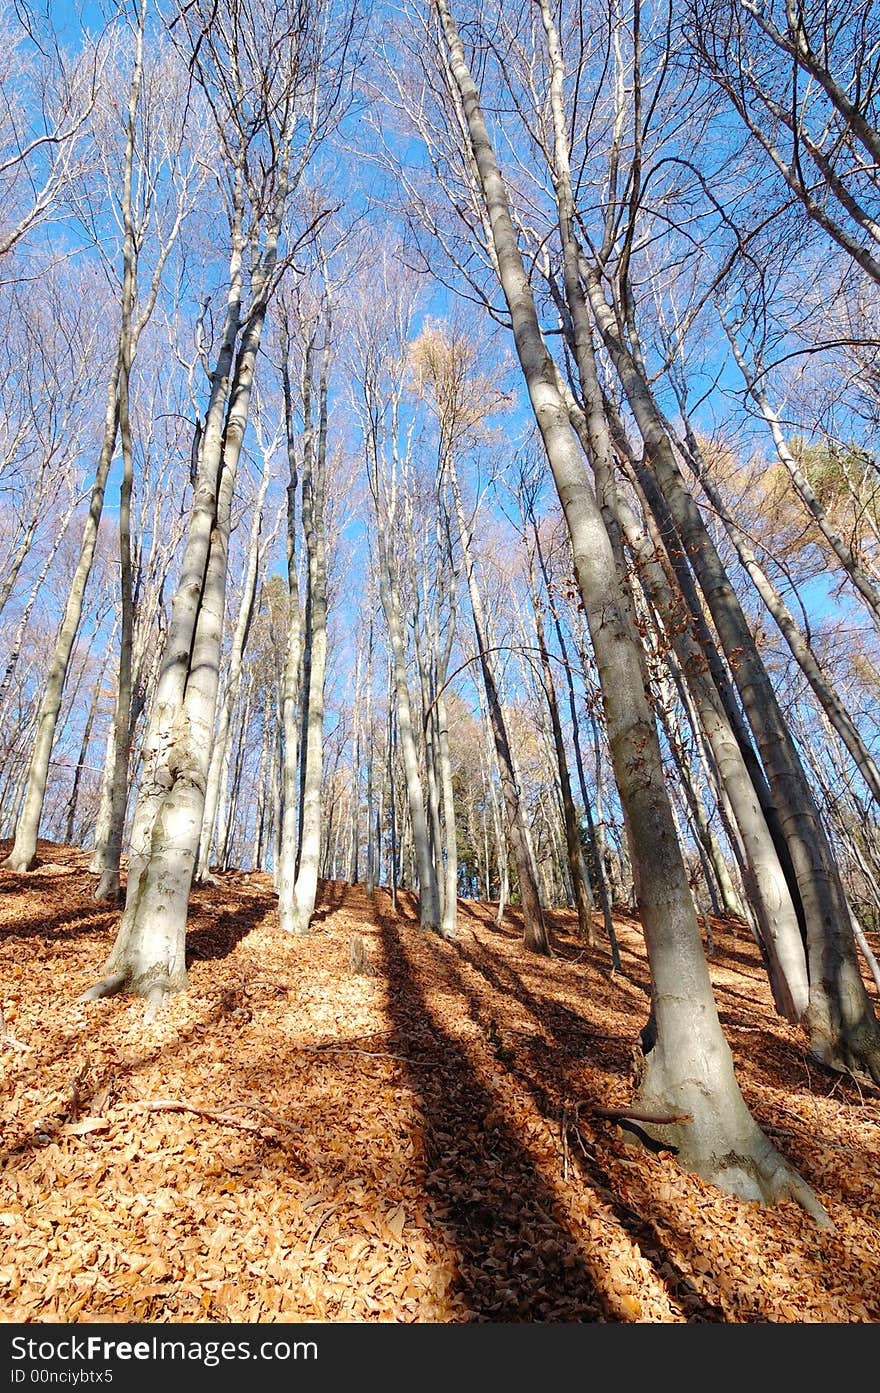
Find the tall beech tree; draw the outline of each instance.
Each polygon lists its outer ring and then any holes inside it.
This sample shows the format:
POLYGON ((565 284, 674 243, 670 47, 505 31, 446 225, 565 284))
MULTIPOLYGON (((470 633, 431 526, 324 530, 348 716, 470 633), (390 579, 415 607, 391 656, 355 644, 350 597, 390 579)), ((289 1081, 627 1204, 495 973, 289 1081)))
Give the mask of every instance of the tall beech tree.
POLYGON ((461 489, 459 470, 462 453, 473 439, 499 392, 489 379, 476 371, 475 350, 460 328, 453 328, 445 334, 438 328, 429 325, 418 340, 413 354, 421 380, 432 396, 440 433, 440 476, 450 487, 481 675, 506 814, 506 822, 517 873, 523 918, 523 942, 532 952, 547 954, 550 944, 529 847, 523 803, 513 763, 512 747, 500 696, 483 597, 477 572, 474 540, 461 489))
POLYGON ((417 893, 421 928, 453 939, 460 895, 498 900, 498 925, 518 899, 525 948, 550 955, 549 909, 573 907, 588 956, 600 903, 614 971, 630 970, 614 939, 613 901, 642 917, 652 1008, 637 1048, 632 1121, 708 1179, 749 1199, 795 1198, 824 1222, 817 1200, 747 1112, 703 960, 725 949, 711 916, 745 918, 766 966, 775 1004, 822 1067, 880 1081, 878 928, 880 921, 880 412, 877 15, 870 0, 728 0, 606 7, 556 0, 408 0, 400 12, 345 0, 124 0, 97 38, 70 33, 71 52, 24 1, 0 15, 0 298, 6 327, 0 347, 0 819, 9 871, 33 866, 39 834, 88 849, 100 899, 126 898, 116 940, 88 999, 128 990, 148 1000, 147 1019, 186 982, 184 935, 192 880, 235 867, 273 874, 282 931, 307 935, 323 878, 417 893))
MULTIPOLYGON (((597 661, 616 780, 626 817, 652 982, 652 1017, 643 1035, 645 1066, 638 1093, 638 1106, 655 1118, 652 1128, 667 1141, 674 1138, 681 1163, 737 1194, 767 1200, 797 1197, 821 1222, 829 1222, 815 1195, 771 1144, 749 1113, 735 1077, 730 1052, 718 1019, 691 894, 663 776, 658 737, 646 697, 638 645, 612 546, 585 468, 540 326, 511 215, 509 200, 461 38, 446 0, 435 0, 449 66, 491 232, 499 282, 509 312, 516 349, 536 421, 570 532, 576 574, 597 661)), ((542 5, 542 18, 547 35, 557 142, 568 141, 562 101, 562 60, 549 6, 542 5)), ((610 441, 598 439, 593 446, 610 454, 610 441)))
POLYGON ((442 920, 436 847, 432 845, 408 669, 402 585, 406 552, 405 517, 411 472, 414 466, 414 420, 405 421, 407 341, 413 317, 412 284, 406 280, 392 286, 391 269, 386 260, 381 275, 382 302, 359 307, 352 371, 369 488, 375 521, 375 548, 378 589, 388 634, 396 723, 396 736, 401 756, 409 828, 411 832, 422 927, 439 934, 442 920))
POLYGON ((213 120, 220 157, 217 178, 228 216, 229 256, 225 310, 212 368, 188 534, 144 747, 132 828, 124 914, 102 980, 84 994, 91 999, 127 989, 146 998, 150 1015, 187 982, 184 941, 187 908, 202 823, 214 725, 226 591, 228 542, 236 472, 247 424, 257 359, 270 299, 294 251, 310 233, 308 228, 293 237, 289 229, 294 194, 320 143, 344 110, 354 11, 329 10, 322 4, 249 5, 232 0, 225 4, 187 4, 171 24, 213 120))
MULTIPOLYGON (((279 896, 282 927, 298 936, 308 933, 315 907, 323 833, 322 776, 324 762, 325 698, 327 663, 328 582, 326 504, 328 468, 328 400, 333 338, 333 310, 326 258, 321 251, 318 306, 301 325, 301 332, 308 337, 303 349, 301 404, 303 420, 302 455, 300 467, 302 490, 302 527, 306 555, 302 636, 301 733, 299 744, 300 768, 297 841, 295 865, 288 865, 293 840, 284 841, 281 850, 283 861, 279 869, 279 896)), ((298 605, 298 592, 291 586, 290 606, 298 605)), ((288 422, 288 439, 293 424, 288 422)))
POLYGON ((17 824, 14 845, 3 865, 22 872, 33 866, 51 757, 68 669, 82 616, 85 590, 92 571, 109 475, 118 437, 122 431, 123 471, 120 523, 123 620, 119 696, 126 710, 119 717, 118 769, 116 811, 127 785, 124 755, 128 748, 128 711, 130 706, 131 592, 129 517, 132 480, 130 384, 137 345, 154 312, 166 264, 191 206, 192 188, 200 181, 198 147, 185 153, 181 147, 180 112, 163 111, 139 141, 145 57, 144 44, 147 19, 147 0, 134 4, 132 23, 132 49, 118 215, 123 229, 117 347, 107 386, 102 436, 79 554, 44 687, 23 805, 17 824), (150 221, 159 228, 154 258, 144 294, 139 292, 138 269, 150 221), (165 219, 154 207, 163 172, 172 191, 170 215, 165 219), (142 147, 154 153, 153 167, 142 170, 136 186, 137 163, 142 147))

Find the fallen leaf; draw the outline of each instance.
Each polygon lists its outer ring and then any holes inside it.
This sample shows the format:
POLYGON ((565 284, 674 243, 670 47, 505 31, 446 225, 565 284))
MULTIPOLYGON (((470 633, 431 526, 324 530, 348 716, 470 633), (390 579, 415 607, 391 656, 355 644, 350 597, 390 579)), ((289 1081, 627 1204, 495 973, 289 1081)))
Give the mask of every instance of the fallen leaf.
POLYGON ((77 1121, 65 1124, 62 1130, 64 1135, 71 1136, 80 1136, 108 1130, 110 1126, 109 1120, 101 1117, 83 1117, 77 1121))
POLYGON ((385 1218, 385 1227, 394 1237, 397 1241, 401 1240, 406 1221, 406 1214, 402 1204, 398 1204, 385 1218))

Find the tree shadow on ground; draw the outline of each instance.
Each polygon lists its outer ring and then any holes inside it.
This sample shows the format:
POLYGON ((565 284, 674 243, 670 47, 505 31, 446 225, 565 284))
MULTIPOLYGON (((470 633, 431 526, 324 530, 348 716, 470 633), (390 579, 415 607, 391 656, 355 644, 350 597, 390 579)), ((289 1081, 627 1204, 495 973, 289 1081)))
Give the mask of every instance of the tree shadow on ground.
POLYGON ((576 1062, 580 1057, 598 1052, 607 1053, 605 1046, 612 1043, 614 1058, 621 1060, 629 1060, 633 1042, 622 1036, 611 1037, 592 1026, 585 1016, 558 1002, 531 992, 519 974, 507 963, 494 956, 487 948, 475 943, 462 951, 461 957, 478 971, 491 988, 502 996, 510 996, 519 1001, 542 1027, 569 1063, 576 1062))
POLYGON ((0 942, 17 938, 24 939, 36 937, 45 937, 53 941, 88 936, 95 936, 107 932, 113 923, 117 912, 114 908, 96 903, 92 906, 65 909, 54 914, 19 920, 0 926, 0 942))
MULTIPOLYGON (((685 1265, 671 1261, 663 1232, 674 1234, 675 1249, 688 1255, 695 1271, 706 1271, 704 1253, 672 1201, 659 1199, 654 1190, 662 1177, 640 1179, 644 1212, 622 1199, 614 1173, 615 1165, 627 1166, 624 1152, 635 1140, 615 1123, 592 1115, 572 1067, 575 1052, 565 1046, 570 1040, 594 1054, 593 1064, 622 1074, 623 1054, 610 1063, 603 1036, 598 1051, 588 1036, 572 1034, 567 1023, 570 1012, 530 991, 513 965, 501 959, 489 945, 474 943, 461 953, 461 962, 477 971, 497 993, 519 1001, 560 1048, 550 1049, 540 1036, 537 1041, 502 1028, 478 1012, 473 1020, 493 1043, 497 1056, 531 1094, 546 1117, 559 1116, 567 1081, 569 1097, 582 1100, 576 1112, 581 1144, 572 1147, 571 1158, 584 1179, 613 1207, 622 1227, 629 1233, 693 1321, 731 1319, 700 1294, 685 1265), (560 1089, 548 1092, 547 1079, 559 1080, 560 1089)), ((856 1206, 871 1193, 867 1178, 858 1171, 858 1153, 851 1153, 854 1175, 845 1167, 836 1167, 830 1175, 822 1154, 824 1143, 805 1129, 780 1126, 777 1110, 757 1109, 754 1117, 804 1177, 826 1197, 856 1206)), ((757 1286, 752 1301, 720 1271, 713 1278, 743 1321, 765 1321, 757 1286)), ((746 1028, 759 1038, 757 1048, 762 1078, 771 1071, 782 1089, 794 1092, 791 1074, 773 1066, 773 1054, 783 1043, 770 1032, 746 1028)), ((834 1278, 810 1258, 812 1231, 802 1236, 803 1217, 799 1214, 790 1241, 794 1260, 811 1264, 819 1282, 826 1281, 831 1292, 834 1278)), ((862 1170, 869 1168, 872 1158, 866 1154, 861 1161, 862 1170)), ((628 1174, 630 1188, 637 1177, 628 1174)))
POLYGON ((311 920, 311 924, 322 923, 334 914, 341 906, 346 895, 347 885, 344 881, 321 880, 318 885, 317 904, 311 920))
MULTIPOLYGON (((475 1024, 491 1043, 497 1057, 529 1095, 543 1117, 561 1127, 568 1127, 571 1101, 583 1091, 572 1068, 580 1052, 591 1052, 596 1048, 589 1025, 555 1003, 532 995, 512 966, 500 961, 478 944, 461 954, 463 964, 471 966, 499 995, 515 997, 556 1043, 537 1052, 533 1045, 514 1049, 514 1040, 499 1030, 499 1023, 481 1009, 479 998, 462 979, 461 989, 475 1024), (558 1080, 557 1087, 548 1086, 546 1079, 558 1080)), ((674 1258, 653 1216, 641 1213, 622 1197, 610 1163, 602 1154, 604 1137, 615 1132, 615 1124, 590 1117, 589 1100, 585 1101, 586 1120, 582 1122, 577 1101, 571 1112, 574 1139, 568 1152, 570 1165, 581 1182, 589 1186, 598 1199, 610 1207, 619 1226, 637 1246, 671 1296, 687 1313, 687 1320, 696 1323, 724 1323, 729 1319, 722 1308, 699 1291, 690 1274, 674 1258)), ((685 1231, 678 1235, 683 1247, 699 1257, 699 1248, 685 1231)), ((608 1067, 604 1036, 599 1036, 602 1067, 608 1067)), ((622 1073, 619 1049, 614 1051, 618 1058, 610 1068, 622 1073)), ((624 1149, 624 1140, 610 1152, 624 1149)))
POLYGON ((410 1084, 419 1094, 424 1117, 425 1181, 429 1223, 441 1229, 458 1253, 457 1289, 466 1301, 465 1321, 593 1321, 607 1319, 604 1300, 593 1273, 556 1200, 511 1129, 498 1114, 494 1097, 480 1080, 463 1050, 445 1031, 428 1006, 411 970, 397 921, 377 904, 376 916, 388 994, 388 1012, 398 1044, 416 1058, 421 1047, 444 1062, 441 1068, 408 1071, 410 1084))
MULTIPOLYGON (((243 894, 233 910, 228 909, 210 922, 188 930, 186 936, 186 963, 198 960, 215 960, 227 957, 241 940, 265 921, 272 912, 274 905, 243 894)), ((210 900, 201 912, 210 912, 210 900)))

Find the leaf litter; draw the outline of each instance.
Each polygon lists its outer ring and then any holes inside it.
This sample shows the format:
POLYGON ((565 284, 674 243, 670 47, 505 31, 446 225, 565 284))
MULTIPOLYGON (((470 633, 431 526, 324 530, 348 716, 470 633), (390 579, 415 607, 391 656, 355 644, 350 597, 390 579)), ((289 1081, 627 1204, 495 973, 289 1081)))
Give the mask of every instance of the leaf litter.
POLYGON ((401 892, 396 911, 387 892, 323 881, 311 935, 289 940, 280 931, 270 876, 232 872, 193 892, 188 925, 189 987, 148 1027, 139 1001, 124 996, 88 1004, 76 999, 98 976, 118 923, 118 910, 94 902, 85 852, 41 842, 37 868, 25 876, 0 871, 0 1069, 3 1075, 0 1193, 0 1319, 11 1322, 716 1322, 876 1322, 880 1317, 880 1089, 828 1073, 808 1058, 805 1033, 776 1017, 756 947, 744 926, 713 920, 712 977, 743 1092, 755 1116, 816 1190, 835 1226, 821 1231, 794 1203, 765 1208, 735 1199, 682 1172, 670 1155, 635 1148, 614 1113, 633 1098, 632 1047, 647 1013, 647 973, 639 924, 625 913, 616 919, 624 972, 611 977, 606 949, 582 944, 573 913, 550 913, 557 950, 550 961, 524 951, 515 907, 496 925, 495 906, 461 901, 459 940, 446 943, 419 930, 414 896, 401 892), (369 971, 352 970, 352 936, 361 938, 369 971))

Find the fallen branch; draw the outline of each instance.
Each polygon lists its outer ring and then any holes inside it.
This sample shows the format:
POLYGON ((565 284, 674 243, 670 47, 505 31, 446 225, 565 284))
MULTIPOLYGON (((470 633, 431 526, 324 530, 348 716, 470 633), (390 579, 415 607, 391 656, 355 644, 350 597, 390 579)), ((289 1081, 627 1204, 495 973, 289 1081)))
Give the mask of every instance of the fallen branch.
POLYGON ((656 1125, 669 1125, 692 1122, 692 1116, 688 1114, 657 1114, 630 1108, 605 1108, 597 1106, 589 1105, 589 1110, 593 1115, 618 1120, 627 1120, 656 1125))
POLYGON ((207 1109, 180 1101, 159 1101, 145 1101, 135 1105, 136 1111, 187 1113, 225 1125, 236 1126, 251 1131, 258 1130, 258 1124, 250 1123, 215 1110, 207 1109))
POLYGON ((234 1102, 227 1105, 230 1110, 248 1110, 253 1111, 266 1118, 274 1124, 292 1133, 298 1133, 302 1130, 300 1126, 291 1123, 278 1114, 262 1105, 250 1103, 238 1103, 234 1102))
POLYGON ((347 1054, 358 1054, 373 1058, 385 1058, 411 1065, 422 1067, 440 1067, 444 1061, 434 1060, 421 1060, 386 1052, 375 1052, 353 1047, 327 1045, 303 1046, 295 1047, 300 1051, 319 1053, 326 1053, 333 1052, 347 1054))
POLYGON ((794 1138, 847 1156, 851 1158, 853 1154, 852 1148, 843 1146, 827 1141, 803 1128, 798 1129, 776 1125, 761 1123, 762 1129, 766 1132, 794 1138))
POLYGON ((154 1112, 181 1112, 193 1114, 226 1125, 237 1126, 247 1130, 257 1130, 257 1124, 249 1123, 229 1115, 231 1111, 253 1111, 266 1118, 274 1124, 291 1133, 299 1133, 301 1129, 268 1109, 252 1103, 229 1103, 225 1112, 204 1108, 179 1100, 144 1100, 135 1105, 138 1110, 154 1112))

